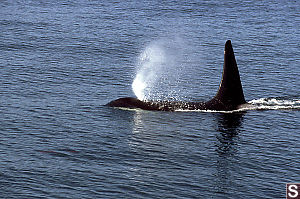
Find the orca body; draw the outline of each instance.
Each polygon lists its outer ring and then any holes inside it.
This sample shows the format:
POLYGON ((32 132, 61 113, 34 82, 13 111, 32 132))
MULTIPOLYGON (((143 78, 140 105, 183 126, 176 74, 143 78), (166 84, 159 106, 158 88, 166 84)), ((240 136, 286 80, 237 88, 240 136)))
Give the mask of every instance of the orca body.
POLYGON ((222 79, 217 93, 215 97, 210 100, 206 102, 188 102, 166 101, 142 101, 136 98, 129 97, 123 98, 118 99, 106 104, 111 107, 121 107, 125 108, 150 110, 161 111, 189 110, 206 110, 227 111, 236 110, 241 105, 246 103, 243 92, 242 86, 238 69, 233 50, 230 39, 228 40, 225 45, 223 70, 222 79))

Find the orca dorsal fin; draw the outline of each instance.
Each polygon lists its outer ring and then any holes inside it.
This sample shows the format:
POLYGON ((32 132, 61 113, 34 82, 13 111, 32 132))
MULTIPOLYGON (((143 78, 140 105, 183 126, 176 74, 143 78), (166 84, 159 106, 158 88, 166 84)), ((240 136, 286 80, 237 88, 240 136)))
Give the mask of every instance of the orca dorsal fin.
POLYGON ((240 79, 239 71, 237 65, 230 39, 228 40, 225 45, 224 57, 224 61, 222 78, 218 91, 214 99, 218 101, 224 103, 222 104, 238 105, 246 103, 240 79))

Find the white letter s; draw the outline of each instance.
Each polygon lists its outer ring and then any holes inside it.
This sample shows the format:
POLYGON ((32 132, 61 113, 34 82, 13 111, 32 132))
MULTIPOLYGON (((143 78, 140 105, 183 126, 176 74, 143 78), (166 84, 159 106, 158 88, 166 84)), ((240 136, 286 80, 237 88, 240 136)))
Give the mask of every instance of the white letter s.
POLYGON ((297 185, 290 185, 288 188, 289 192, 292 192, 287 194, 290 196, 288 197, 295 198, 299 195, 298 194, 297 188, 298 189, 297 185), (295 194, 292 194, 293 193, 295 194))

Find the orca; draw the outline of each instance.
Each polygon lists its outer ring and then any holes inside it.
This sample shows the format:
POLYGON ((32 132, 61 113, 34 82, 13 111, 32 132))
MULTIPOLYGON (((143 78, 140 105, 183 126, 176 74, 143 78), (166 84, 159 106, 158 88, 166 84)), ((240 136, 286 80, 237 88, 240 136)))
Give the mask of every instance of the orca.
POLYGON ((224 111, 230 111, 238 109, 242 105, 246 103, 243 91, 239 73, 231 42, 230 40, 227 40, 225 44, 224 59, 222 79, 218 90, 216 95, 210 100, 206 102, 191 102, 169 101, 143 101, 136 98, 130 97, 121 98, 110 102, 107 105, 111 107, 138 109, 148 110, 155 111, 165 111, 188 110, 201 110, 224 111))

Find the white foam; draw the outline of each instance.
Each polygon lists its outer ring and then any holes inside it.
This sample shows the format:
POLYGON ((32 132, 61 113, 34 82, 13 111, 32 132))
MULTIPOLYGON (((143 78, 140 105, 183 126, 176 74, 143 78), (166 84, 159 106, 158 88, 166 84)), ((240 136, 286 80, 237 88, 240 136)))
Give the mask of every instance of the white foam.
POLYGON ((261 98, 259 99, 252 100, 248 103, 255 105, 280 105, 278 106, 300 105, 300 101, 299 99, 287 100, 272 98, 261 98))
POLYGON ((252 100, 245 104, 240 105, 237 110, 227 111, 205 110, 188 110, 180 109, 175 111, 182 112, 210 112, 215 113, 213 112, 224 113, 232 113, 248 111, 253 110, 295 110, 300 109, 300 101, 299 99, 287 100, 272 98, 259 98, 261 99, 256 99, 252 100))
MULTIPOLYGON (((208 110, 197 110, 179 109, 173 111, 178 112, 197 112, 216 113, 235 113, 248 111, 259 110, 295 110, 300 109, 300 105, 298 101, 298 105, 281 105, 283 104, 277 105, 269 105, 253 104, 253 102, 254 100, 249 101, 251 102, 242 105, 237 109, 236 110, 226 111, 208 110)), ((118 108, 123 110, 140 111, 146 111, 139 108, 131 109, 133 108, 118 108)), ((255 102, 257 102, 256 100, 255 102)))

